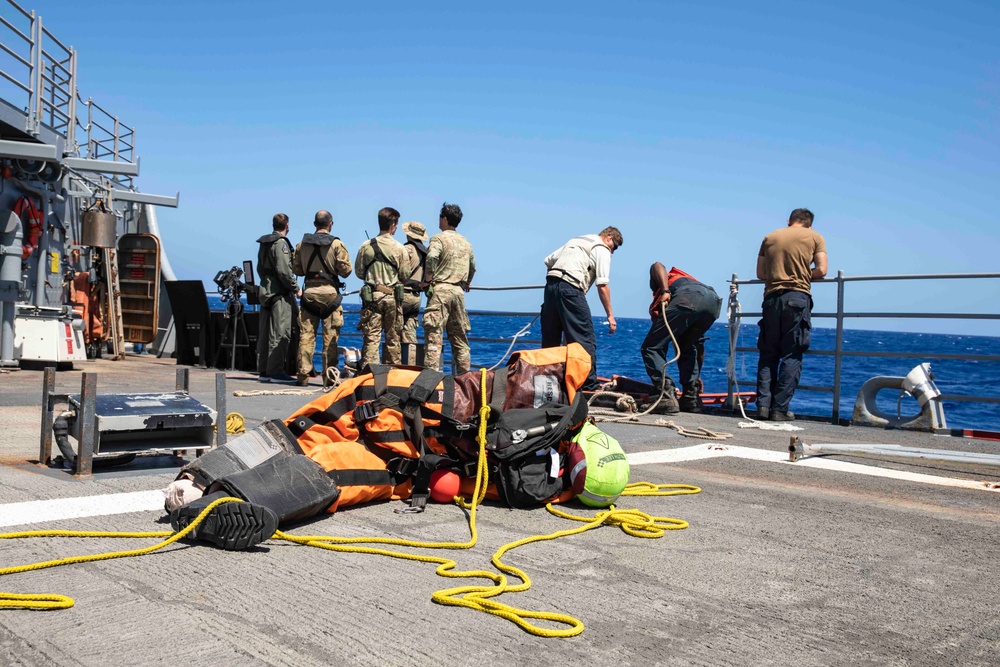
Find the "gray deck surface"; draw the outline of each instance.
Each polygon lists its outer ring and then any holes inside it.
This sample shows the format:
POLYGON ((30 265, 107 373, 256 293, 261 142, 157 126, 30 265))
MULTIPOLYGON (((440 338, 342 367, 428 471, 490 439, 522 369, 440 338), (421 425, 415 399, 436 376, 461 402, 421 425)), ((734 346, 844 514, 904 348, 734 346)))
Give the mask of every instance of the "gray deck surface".
MULTIPOLYGON (((76 599, 75 608, 57 611, 0 610, 0 665, 292 665, 473 665, 556 664, 579 665, 1000 665, 1000 493, 986 489, 1000 480, 995 471, 934 464, 906 465, 836 457, 867 466, 984 482, 980 491, 782 463, 727 456, 632 466, 632 481, 697 484, 702 494, 667 498, 624 497, 618 506, 686 520, 691 526, 656 539, 637 539, 613 527, 517 549, 503 560, 526 570, 534 584, 528 592, 502 596, 501 601, 523 608, 571 614, 586 624, 582 635, 568 639, 535 638, 504 619, 431 602, 433 591, 462 583, 436 576, 432 565, 361 554, 343 554, 271 540, 250 552, 226 552, 194 543, 180 543, 146 556, 75 565, 0 577, 0 592, 60 593, 76 599)), ((0 519, 10 503, 160 489, 175 477, 177 461, 164 456, 143 470, 99 472, 86 481, 29 464, 38 457, 41 372, 0 374, 0 519)), ((464 513, 456 506, 433 504, 421 515, 395 514, 396 502, 347 509, 290 531, 298 533, 464 541, 468 536, 464 513)), ((551 516, 544 508, 520 512, 489 504, 479 511, 479 544, 470 551, 436 552, 456 558, 461 569, 489 568, 490 555, 505 542, 580 525, 551 516)), ((173 361, 131 357, 124 362, 90 361, 59 375, 57 392, 79 392, 81 370, 99 372, 99 391, 173 390, 173 361)), ((1000 443, 799 421, 807 442, 896 443, 935 448, 1000 453, 1000 443)), ((0 541, 0 567, 143 546, 155 540, 45 538, 0 541)), ((53 529, 146 531, 165 529, 162 510, 2 527, 0 531, 53 529)), ((789 433, 740 429, 736 417, 713 415, 676 415, 675 423, 735 434, 725 445, 775 451, 787 449, 789 433)), ((267 418, 286 417, 309 397, 232 397, 232 390, 268 388, 236 372, 229 379, 228 410, 242 412, 251 426, 267 418)), ((605 424, 629 453, 710 445, 659 426, 605 424)), ((192 369, 192 393, 210 406, 214 403, 214 372, 192 369)))

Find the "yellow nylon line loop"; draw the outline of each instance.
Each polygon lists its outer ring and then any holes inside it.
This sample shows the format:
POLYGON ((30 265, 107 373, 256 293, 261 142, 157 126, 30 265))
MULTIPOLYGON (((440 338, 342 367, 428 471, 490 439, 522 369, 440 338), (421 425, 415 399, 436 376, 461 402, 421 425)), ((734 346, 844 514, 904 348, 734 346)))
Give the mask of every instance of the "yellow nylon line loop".
MULTIPOLYGON (((177 533, 169 531, 135 532, 73 531, 63 530, 37 531, 26 531, 7 533, 0 533, 0 539, 16 539, 34 537, 73 537, 128 538, 168 537, 167 539, 149 547, 133 550, 62 558, 25 565, 0 568, 0 577, 7 575, 39 570, 62 565, 98 561, 144 555, 165 547, 187 536, 216 506, 229 502, 244 502, 236 498, 229 497, 216 500, 204 509, 193 522, 177 533)), ((20 594, 0 592, 0 608, 45 609, 63 609, 71 607, 75 604, 72 598, 55 594, 20 594)))

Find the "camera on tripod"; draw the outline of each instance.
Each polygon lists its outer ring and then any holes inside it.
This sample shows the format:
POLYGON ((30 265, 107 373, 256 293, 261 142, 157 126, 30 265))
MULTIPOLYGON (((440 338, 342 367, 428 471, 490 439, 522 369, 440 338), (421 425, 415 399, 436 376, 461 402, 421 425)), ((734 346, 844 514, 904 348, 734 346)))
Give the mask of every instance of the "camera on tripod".
POLYGON ((222 270, 217 273, 214 280, 219 289, 220 298, 223 302, 238 301, 242 292, 247 291, 248 287, 246 283, 242 282, 243 270, 235 266, 227 270, 222 270))

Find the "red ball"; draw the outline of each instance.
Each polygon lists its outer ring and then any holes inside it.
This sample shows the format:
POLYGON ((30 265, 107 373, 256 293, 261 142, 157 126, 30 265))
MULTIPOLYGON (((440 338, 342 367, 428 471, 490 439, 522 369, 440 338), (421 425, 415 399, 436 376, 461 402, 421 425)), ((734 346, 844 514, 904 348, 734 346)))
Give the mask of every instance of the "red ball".
POLYGON ((432 500, 442 503, 448 503, 452 502, 455 496, 459 495, 461 480, 458 474, 450 470, 435 470, 430 477, 430 496, 432 500))
POLYGON ((585 454, 582 448, 575 442, 571 442, 568 449, 565 467, 574 492, 577 495, 581 494, 584 490, 587 478, 587 463, 585 454))

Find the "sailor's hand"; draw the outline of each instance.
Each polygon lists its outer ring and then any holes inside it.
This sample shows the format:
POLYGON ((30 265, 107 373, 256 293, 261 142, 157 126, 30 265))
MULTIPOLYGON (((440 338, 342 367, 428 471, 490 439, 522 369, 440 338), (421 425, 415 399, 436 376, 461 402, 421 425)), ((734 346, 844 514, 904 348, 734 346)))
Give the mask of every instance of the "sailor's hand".
POLYGON ((608 325, 609 333, 613 334, 617 331, 617 326, 616 319, 612 316, 608 316, 608 325))

